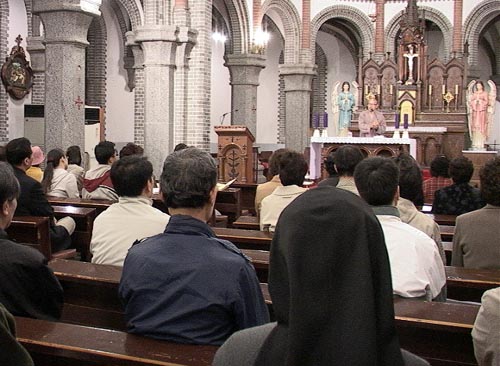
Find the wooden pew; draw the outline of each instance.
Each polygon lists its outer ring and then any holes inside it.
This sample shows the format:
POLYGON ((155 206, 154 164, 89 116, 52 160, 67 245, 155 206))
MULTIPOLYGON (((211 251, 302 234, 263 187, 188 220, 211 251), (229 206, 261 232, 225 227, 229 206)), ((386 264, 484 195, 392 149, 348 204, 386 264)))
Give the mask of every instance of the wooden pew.
POLYGON ((88 207, 62 206, 53 206, 54 214, 57 219, 68 216, 72 217, 75 221, 76 225, 76 229, 72 236, 72 245, 75 246, 81 255, 81 260, 86 261, 90 261, 90 245, 94 220, 96 216, 96 209, 88 207))
MULTIPOLYGON (((471 301, 480 302, 483 293, 488 290, 493 288, 500 287, 500 270, 488 270, 446 266, 445 269, 447 281, 448 298, 463 301, 471 301)), ((250 258, 255 268, 260 281, 267 282, 269 265, 269 252, 261 250, 242 249, 242 252, 250 258)))
POLYGON ((57 258, 72 258, 76 257, 76 249, 68 249, 53 253, 51 246, 49 217, 27 216, 17 216, 13 218, 9 227, 6 231, 11 239, 19 243, 28 245, 33 248, 39 251, 49 260, 57 258))
POLYGON ((219 211, 223 215, 228 216, 228 226, 230 227, 234 221, 235 221, 240 217, 242 209, 241 202, 242 202, 241 195, 241 189, 230 187, 226 189, 218 192, 215 205, 215 209, 219 211))
POLYGON ((95 208, 96 212, 95 216, 97 216, 105 210, 111 205, 116 202, 109 200, 86 199, 74 198, 61 198, 57 197, 47 196, 48 202, 53 206, 70 206, 86 208, 95 208))
POLYGON ((454 226, 456 221, 456 215, 447 215, 439 214, 425 213, 430 217, 439 225, 445 225, 454 226))
POLYGON ((152 339, 117 331, 94 328, 78 325, 52 322, 28 318, 16 317, 17 338, 24 347, 29 351, 37 366, 56 366, 61 365, 84 366, 177 366, 181 365, 192 366, 200 366, 211 365, 213 358, 218 347, 214 346, 208 346, 188 345, 152 339))
MULTIPOLYGON (((405 299, 395 299, 395 319, 402 347, 407 349, 431 361, 432 365, 475 365, 470 334, 479 306, 466 304, 434 303, 405 299)), ((75 290, 65 294, 65 308, 63 312, 63 321, 96 326, 104 326, 96 323, 98 317, 94 316, 91 310, 100 307, 101 314, 116 313, 116 307, 119 303, 117 291, 120 267, 97 265, 88 263, 57 260, 50 262, 51 266, 66 290, 69 282, 75 290), (75 318, 71 318, 66 308, 68 302, 76 304, 75 299, 84 305, 72 308, 79 311, 87 307, 86 316, 79 315, 75 318), (100 286, 106 286, 107 298, 101 298, 93 292, 87 292, 94 280, 100 286), (111 296, 117 298, 112 301, 111 296)), ((267 304, 272 306, 267 284, 260 284, 267 304)), ((117 329, 110 326, 109 319, 107 325, 111 329, 117 329)))
POLYGON ((259 220, 258 217, 254 216, 241 216, 234 222, 233 223, 233 227, 238 229, 253 230, 260 230, 259 220))
POLYGON ((219 238, 231 241, 234 244, 241 249, 252 249, 265 250, 269 251, 272 239, 273 234, 266 232, 259 231, 253 230, 248 230, 229 228, 212 228, 214 232, 219 238))
POLYGON ((250 213, 254 215, 256 214, 255 209, 255 196, 258 183, 244 183, 234 182, 231 186, 231 188, 237 188, 241 189, 241 209, 249 211, 250 213))
POLYGON ((447 225, 439 225, 441 236, 442 241, 447 241, 452 242, 454 234, 455 226, 447 225))

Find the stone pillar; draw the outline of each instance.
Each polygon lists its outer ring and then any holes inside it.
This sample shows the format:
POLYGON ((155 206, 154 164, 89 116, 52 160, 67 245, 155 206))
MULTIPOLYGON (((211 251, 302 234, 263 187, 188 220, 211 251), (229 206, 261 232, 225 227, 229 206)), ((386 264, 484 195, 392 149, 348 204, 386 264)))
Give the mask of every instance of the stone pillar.
POLYGON ((190 28, 190 19, 191 15, 188 6, 187 0, 176 0, 174 8, 174 16, 175 24, 179 27, 176 55, 175 90, 176 90, 174 103, 175 107, 174 124, 175 128, 174 133, 174 144, 182 143, 186 143, 187 139, 188 115, 188 96, 189 90, 188 86, 189 66, 189 61, 191 53, 196 41, 197 32, 190 28))
POLYGON ((134 90, 134 143, 144 147, 144 55, 141 46, 136 42, 135 35, 133 31, 126 32, 126 46, 131 48, 133 56, 133 60, 128 61, 131 65, 127 69, 129 79, 128 83, 130 90, 134 90))
POLYGON ((27 50, 30 56, 30 61, 34 76, 34 80, 32 91, 32 104, 44 104, 45 100, 45 46, 43 43, 43 37, 27 37, 27 50))
POLYGON ((463 26, 462 28, 463 10, 463 0, 454 0, 454 8, 453 31, 453 47, 452 52, 457 56, 455 57, 461 58, 463 53, 462 46, 462 34, 463 26))
POLYGON ((161 174, 164 159, 173 149, 173 104, 174 96, 173 89, 176 45, 177 37, 177 27, 169 25, 151 25, 139 26, 135 34, 136 42, 141 44, 144 56, 144 144, 145 154, 153 164, 154 172, 157 177, 161 174))
POLYGON ((380 62, 384 61, 385 55, 384 36, 385 38, 384 29, 384 21, 385 11, 384 6, 385 0, 376 0, 376 14, 375 37, 375 47, 374 51, 373 58, 376 62, 380 62))
POLYGON ((88 45, 87 36, 88 29, 93 17, 100 15, 99 8, 101 1, 97 0, 78 1, 74 0, 33 0, 33 13, 39 15, 43 22, 45 35, 45 55, 46 59, 45 78, 45 144, 47 151, 54 148, 60 148, 64 149, 72 145, 84 146, 85 64, 85 49, 88 45))
POLYGON ((231 124, 236 125, 246 125, 255 137, 256 135, 256 119, 257 97, 257 88, 259 84, 259 75, 261 71, 265 66, 266 57, 259 54, 242 54, 238 55, 225 55, 225 66, 229 67, 230 77, 230 84, 232 88, 231 95, 231 124))
POLYGON ((293 149, 299 152, 303 152, 305 147, 309 146, 310 104, 312 79, 315 74, 315 67, 310 64, 300 64, 296 65, 280 65, 280 74, 284 76, 285 92, 285 143, 287 148, 293 149))

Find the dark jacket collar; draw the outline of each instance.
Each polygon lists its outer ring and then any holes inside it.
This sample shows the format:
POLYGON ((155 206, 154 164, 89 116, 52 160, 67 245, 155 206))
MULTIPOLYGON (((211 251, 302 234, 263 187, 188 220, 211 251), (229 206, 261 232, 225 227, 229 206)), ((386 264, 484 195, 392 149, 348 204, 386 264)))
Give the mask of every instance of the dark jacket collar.
POLYGON ((201 235, 209 237, 215 237, 215 234, 207 224, 191 216, 185 215, 172 215, 165 229, 165 233, 191 235, 201 235))

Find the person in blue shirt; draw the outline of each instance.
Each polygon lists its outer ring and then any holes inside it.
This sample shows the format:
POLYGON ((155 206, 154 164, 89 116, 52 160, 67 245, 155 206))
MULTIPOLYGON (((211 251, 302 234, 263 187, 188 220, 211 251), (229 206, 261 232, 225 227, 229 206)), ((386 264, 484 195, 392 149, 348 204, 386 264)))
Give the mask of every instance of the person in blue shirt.
POLYGON ((161 178, 161 190, 164 202, 171 216, 164 232, 134 245, 129 251, 125 260, 119 289, 119 293, 124 303, 128 331, 154 338, 182 343, 214 345, 220 345, 235 331, 268 323, 269 316, 255 271, 248 258, 230 242, 217 238, 207 223, 213 212, 216 196, 217 169, 214 159, 207 153, 195 148, 188 148, 169 155, 165 161, 161 178))

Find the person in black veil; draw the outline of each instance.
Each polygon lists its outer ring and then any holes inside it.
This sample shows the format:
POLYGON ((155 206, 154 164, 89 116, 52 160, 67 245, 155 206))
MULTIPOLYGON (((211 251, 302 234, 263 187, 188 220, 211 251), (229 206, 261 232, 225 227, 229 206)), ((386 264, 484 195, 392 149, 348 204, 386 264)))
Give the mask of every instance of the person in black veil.
POLYGON ((359 198, 348 192, 328 186, 314 189, 304 193, 290 204, 281 214, 271 246, 269 288, 277 322, 235 333, 217 352, 213 366, 238 365, 301 365, 357 365, 429 365, 423 360, 400 349, 394 321, 393 294, 389 261, 382 230, 378 221, 367 205, 359 198))

